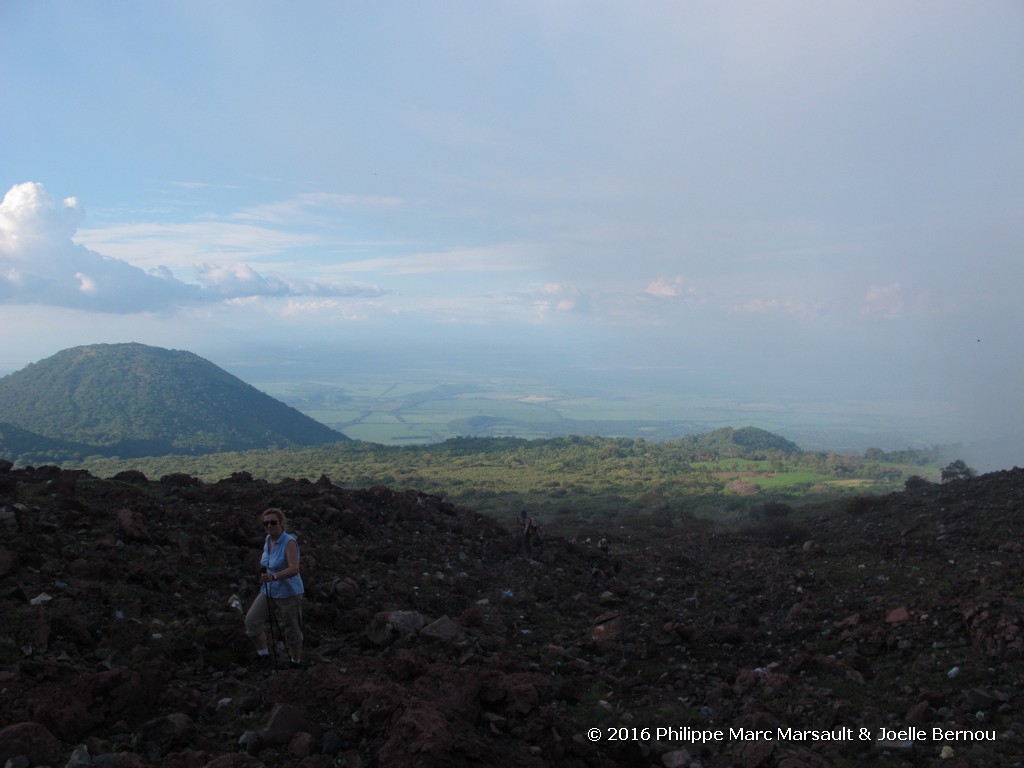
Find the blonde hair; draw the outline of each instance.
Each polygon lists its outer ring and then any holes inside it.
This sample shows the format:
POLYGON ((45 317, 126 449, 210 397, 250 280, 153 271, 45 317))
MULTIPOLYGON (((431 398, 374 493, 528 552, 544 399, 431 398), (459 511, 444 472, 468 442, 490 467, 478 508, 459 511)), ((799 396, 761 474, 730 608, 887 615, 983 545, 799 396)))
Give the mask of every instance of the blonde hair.
POLYGON ((287 529, 288 522, 284 512, 280 509, 275 507, 265 509, 262 513, 261 511, 259 518, 261 523, 265 520, 266 516, 271 514, 276 515, 281 525, 282 531, 286 531, 287 529))

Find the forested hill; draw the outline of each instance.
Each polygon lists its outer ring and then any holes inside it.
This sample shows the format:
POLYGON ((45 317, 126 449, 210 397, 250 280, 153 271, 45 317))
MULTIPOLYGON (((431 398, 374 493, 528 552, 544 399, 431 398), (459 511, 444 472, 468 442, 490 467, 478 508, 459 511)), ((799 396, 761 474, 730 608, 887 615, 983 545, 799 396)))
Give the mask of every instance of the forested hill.
MULTIPOLYGON (((670 448, 672 453, 689 461, 709 460, 714 461, 729 458, 760 459, 781 455, 796 456, 804 452, 797 444, 785 438, 762 429, 748 426, 741 428, 724 427, 707 433, 692 435, 659 444, 670 448)), ((547 446, 557 450, 568 447, 585 448, 607 455, 614 454, 623 455, 627 453, 649 455, 655 444, 639 439, 586 436, 569 436, 536 440, 513 437, 482 438, 472 437, 451 439, 435 446, 424 446, 423 450, 447 453, 477 454, 519 449, 529 446, 547 446)))
POLYGON ((778 435, 755 427, 747 427, 736 429, 725 427, 705 434, 692 436, 679 442, 692 444, 696 454, 707 450, 706 458, 743 457, 751 457, 751 454, 780 453, 790 455, 803 453, 797 444, 778 435))
POLYGON ((18 459, 17 446, 30 446, 42 458, 59 461, 91 455, 135 457, 170 454, 206 454, 215 452, 320 445, 348 440, 342 434, 284 404, 193 353, 130 343, 89 345, 68 349, 0 379, 0 422, 8 425, 0 455, 18 459))

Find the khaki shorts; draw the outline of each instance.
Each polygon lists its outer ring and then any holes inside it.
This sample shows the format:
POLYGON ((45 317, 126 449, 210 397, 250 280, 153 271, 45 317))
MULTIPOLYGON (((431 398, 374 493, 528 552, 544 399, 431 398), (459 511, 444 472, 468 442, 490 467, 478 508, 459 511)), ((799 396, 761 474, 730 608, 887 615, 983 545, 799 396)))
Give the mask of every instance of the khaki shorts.
MULTIPOLYGON (((279 626, 283 632, 285 642, 289 645, 298 645, 303 641, 302 624, 302 595, 285 598, 275 598, 271 601, 276 623, 273 628, 275 632, 279 626)), ((245 632, 250 637, 254 637, 265 631, 265 625, 269 618, 268 607, 268 597, 264 592, 260 592, 253 602, 245 618, 245 632)))

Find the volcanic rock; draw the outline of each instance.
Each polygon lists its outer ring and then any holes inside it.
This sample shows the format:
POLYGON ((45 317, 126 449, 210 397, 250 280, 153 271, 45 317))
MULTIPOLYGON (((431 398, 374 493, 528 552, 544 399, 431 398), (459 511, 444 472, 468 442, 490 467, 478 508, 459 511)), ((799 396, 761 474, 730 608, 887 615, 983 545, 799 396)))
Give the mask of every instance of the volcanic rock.
POLYGON ((920 766, 951 748, 950 765, 1024 764, 1020 691, 1024 690, 1024 606, 1020 592, 1024 534, 1024 471, 1014 470, 885 496, 792 511, 785 532, 701 523, 621 531, 613 555, 599 551, 600 525, 587 522, 582 505, 567 523, 548 513, 544 551, 528 560, 508 527, 442 498, 388 488, 344 489, 328 479, 267 482, 240 472, 213 484, 175 473, 152 482, 139 472, 108 480, 62 469, 0 467, 0 724, 0 765, 92 765, 101 768, 294 768, 494 765, 585 768, 620 766, 800 768, 860 764, 920 766), (260 510, 281 506, 301 544, 305 598, 305 666, 292 669, 283 643, 275 647, 278 669, 259 663, 241 622, 259 587, 260 510), (904 750, 873 740, 881 728, 924 728, 928 738, 899 738, 904 750), (932 729, 994 733, 993 739, 931 740, 932 729), (835 732, 868 728, 871 738, 837 741, 791 734, 835 732), (730 730, 770 732, 773 739, 745 739, 730 730), (697 739, 693 733, 720 731, 722 739, 697 739))
POLYGON ((60 741, 42 725, 32 722, 20 722, 0 729, 0 762, 5 763, 10 759, 20 756, 27 757, 31 763, 40 765, 58 762, 62 751, 60 741))

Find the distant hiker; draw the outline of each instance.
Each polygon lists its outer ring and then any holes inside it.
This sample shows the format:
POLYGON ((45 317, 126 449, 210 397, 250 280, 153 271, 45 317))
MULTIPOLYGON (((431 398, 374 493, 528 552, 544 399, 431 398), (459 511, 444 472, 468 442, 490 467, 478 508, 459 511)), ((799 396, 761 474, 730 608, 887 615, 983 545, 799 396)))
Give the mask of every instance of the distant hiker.
POLYGON ((598 543, 599 549, 606 555, 610 555, 610 543, 607 537, 602 536, 598 543))
POLYGON ((246 634, 253 640, 259 657, 270 657, 265 626, 269 618, 272 639, 275 632, 282 632, 290 654, 290 664, 294 667, 301 667, 302 647, 302 597, 304 589, 300 573, 300 559, 298 543, 294 536, 286 532, 287 521, 283 511, 277 508, 268 508, 259 516, 266 535, 261 560, 260 589, 245 618, 246 634))
POLYGON ((535 545, 539 555, 542 548, 542 536, 540 523, 533 517, 527 514, 525 510, 521 513, 523 526, 523 536, 525 552, 528 556, 532 556, 535 545))

